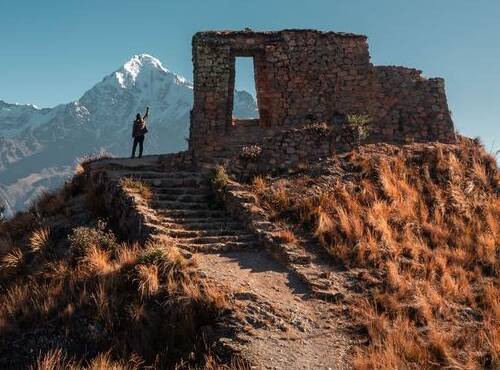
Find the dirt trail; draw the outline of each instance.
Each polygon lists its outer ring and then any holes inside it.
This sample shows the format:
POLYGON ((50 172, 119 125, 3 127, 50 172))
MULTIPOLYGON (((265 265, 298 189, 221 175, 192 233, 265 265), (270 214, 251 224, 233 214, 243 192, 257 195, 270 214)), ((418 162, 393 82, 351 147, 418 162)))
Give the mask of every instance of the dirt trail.
POLYGON ((239 329, 235 338, 224 338, 220 340, 234 352, 238 352, 258 368, 281 369, 341 369, 348 368, 347 359, 351 344, 349 336, 345 333, 341 309, 338 305, 311 298, 309 289, 306 285, 264 251, 253 250, 251 251, 237 251, 220 254, 196 254, 195 256, 200 268, 210 280, 229 289, 238 311, 243 316, 236 319, 239 329))

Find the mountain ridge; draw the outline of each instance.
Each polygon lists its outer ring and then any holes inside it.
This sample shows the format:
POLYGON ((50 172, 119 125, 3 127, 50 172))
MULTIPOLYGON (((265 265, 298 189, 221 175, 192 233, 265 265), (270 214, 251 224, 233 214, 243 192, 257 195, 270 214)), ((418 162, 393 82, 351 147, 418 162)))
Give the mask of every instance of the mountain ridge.
MULTIPOLYGON (((150 129, 145 146, 145 154, 154 154, 174 152, 185 149, 189 128, 190 115, 193 99, 193 86, 191 82, 162 65, 160 60, 148 54, 136 54, 121 66, 98 82, 77 100, 50 108, 40 108, 30 104, 14 104, 0 101, 0 196, 6 203, 10 214, 29 205, 39 193, 59 185, 71 174, 75 159, 85 154, 106 151, 118 156, 128 156, 130 149, 130 136, 131 124, 137 112, 143 112, 146 106, 151 106, 149 122, 150 129), (33 179, 33 174, 39 180, 26 185, 27 178, 33 179)), ((256 102, 248 92, 235 91, 235 114, 251 118, 257 115, 256 102)))

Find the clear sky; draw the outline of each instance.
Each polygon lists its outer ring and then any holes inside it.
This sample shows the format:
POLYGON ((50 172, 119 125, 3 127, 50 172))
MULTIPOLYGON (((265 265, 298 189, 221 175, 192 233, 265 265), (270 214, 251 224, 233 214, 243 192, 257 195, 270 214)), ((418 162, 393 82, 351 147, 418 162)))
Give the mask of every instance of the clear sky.
MULTIPOLYGON (((32 103, 42 107, 51 106, 77 99, 85 91, 137 53, 148 53, 157 57, 172 71, 192 79, 191 38, 196 31, 211 29, 239 29, 250 27, 256 30, 276 30, 286 28, 311 28, 359 33, 368 35, 373 64, 403 65, 422 69, 428 77, 439 76, 445 78, 450 106, 457 128, 468 136, 481 136, 488 147, 498 149, 500 145, 500 0, 244 0, 0 0, 0 99, 9 102, 32 103)), ((237 82, 240 88, 252 89, 253 83, 247 62, 243 67, 237 82)))

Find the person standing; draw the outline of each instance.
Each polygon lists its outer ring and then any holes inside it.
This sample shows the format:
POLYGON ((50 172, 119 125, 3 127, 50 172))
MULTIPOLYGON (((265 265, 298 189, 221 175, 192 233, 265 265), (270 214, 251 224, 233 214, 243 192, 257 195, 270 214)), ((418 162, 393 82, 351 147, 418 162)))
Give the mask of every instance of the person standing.
POLYGON ((135 158, 135 154, 137 145, 139 145, 139 153, 138 157, 141 158, 143 153, 143 147, 145 135, 148 131, 146 124, 146 119, 148 118, 149 110, 149 105, 146 109, 146 112, 143 117, 137 112, 136 118, 133 124, 133 129, 132 133, 133 141, 133 145, 131 158, 135 158))

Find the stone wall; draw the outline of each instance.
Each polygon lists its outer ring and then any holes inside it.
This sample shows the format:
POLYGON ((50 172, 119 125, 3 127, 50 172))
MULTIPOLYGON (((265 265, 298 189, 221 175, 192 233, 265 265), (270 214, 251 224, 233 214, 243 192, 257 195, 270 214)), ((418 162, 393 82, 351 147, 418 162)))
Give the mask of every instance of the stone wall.
POLYGON ((448 109, 443 80, 422 78, 420 71, 399 67, 376 67, 371 64, 366 37, 361 35, 310 30, 286 30, 277 32, 229 31, 196 33, 193 38, 194 90, 194 105, 191 118, 190 148, 198 158, 222 157, 235 147, 252 143, 258 143, 281 128, 315 122, 325 122, 333 126, 344 123, 348 114, 361 114, 370 116, 373 129, 371 139, 375 141, 404 142, 409 140, 454 142, 454 130, 448 109), (260 119, 253 122, 233 120, 232 113, 236 56, 250 56, 254 58, 256 88, 260 119))
POLYGON ((264 139, 261 143, 247 146, 239 147, 237 152, 223 164, 232 175, 240 180, 247 180, 258 174, 277 174, 287 172, 292 172, 302 169, 310 164, 336 153, 342 153, 352 150, 360 141, 354 129, 348 125, 333 127, 325 123, 308 124, 301 127, 294 127, 282 130, 264 139))
POLYGON ((119 230, 121 236, 129 240, 144 243, 152 231, 153 226, 148 219, 148 214, 142 211, 146 208, 142 199, 124 190, 120 185, 118 180, 110 178, 106 170, 100 167, 100 163, 86 165, 85 171, 87 184, 92 187, 96 197, 95 201, 101 202, 101 208, 109 212, 109 220, 116 230, 119 230))

